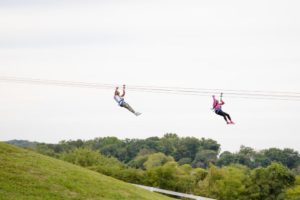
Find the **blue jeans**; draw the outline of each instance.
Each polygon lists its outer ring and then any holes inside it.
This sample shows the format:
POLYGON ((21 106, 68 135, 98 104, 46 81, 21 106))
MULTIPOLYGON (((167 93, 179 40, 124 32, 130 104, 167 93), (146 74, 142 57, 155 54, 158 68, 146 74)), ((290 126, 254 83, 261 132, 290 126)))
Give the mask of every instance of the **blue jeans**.
POLYGON ((220 109, 216 110, 215 109, 215 113, 218 115, 223 116, 226 122, 229 120, 231 121, 231 119, 230 115, 224 112, 220 109))

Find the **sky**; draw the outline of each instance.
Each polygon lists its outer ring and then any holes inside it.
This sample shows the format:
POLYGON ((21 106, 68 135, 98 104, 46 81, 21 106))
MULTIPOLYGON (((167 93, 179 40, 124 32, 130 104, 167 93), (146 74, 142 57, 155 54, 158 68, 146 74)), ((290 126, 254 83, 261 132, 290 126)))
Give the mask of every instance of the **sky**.
MULTIPOLYGON (((207 1, 201 0, 155 0, 151 1, 135 0, 113 0, 107 1, 85 0, 46 0, 42 1, 0 0, 0 76, 8 76, 71 81, 94 82, 121 85, 149 85, 179 87, 218 88, 241 90, 285 91, 300 92, 300 22, 299 1, 258 0, 248 1, 230 0, 226 1, 220 0, 207 1)), ((257 150, 273 147, 294 149, 300 151, 300 136, 299 132, 300 110, 300 101, 282 101, 228 98, 224 95, 225 104, 223 109, 231 115, 237 125, 231 126, 226 125, 223 119, 211 112, 212 100, 210 96, 189 96, 128 91, 125 100, 135 109, 143 113, 138 118, 117 105, 113 98, 114 90, 104 90, 10 83, 0 81, 0 140, 22 139, 41 142, 56 143, 62 140, 91 139, 98 137, 113 136, 120 138, 145 138, 155 136, 161 137, 166 133, 175 133, 182 137, 212 138, 221 144, 221 150, 238 151, 241 145, 249 146, 257 150)))

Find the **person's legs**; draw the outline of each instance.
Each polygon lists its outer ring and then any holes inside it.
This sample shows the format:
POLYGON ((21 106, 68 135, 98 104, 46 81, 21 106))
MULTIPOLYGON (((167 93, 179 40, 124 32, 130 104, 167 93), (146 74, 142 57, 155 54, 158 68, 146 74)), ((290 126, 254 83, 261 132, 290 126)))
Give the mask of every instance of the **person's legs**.
MULTIPOLYGON (((234 123, 231 119, 230 115, 224 112, 223 112, 225 116, 226 116, 229 121, 229 124, 234 124, 234 123)), ((228 124, 228 121, 227 122, 228 124)))
POLYGON ((229 114, 225 112, 223 112, 224 114, 227 118, 228 119, 231 121, 231 118, 229 114))
POLYGON ((133 109, 128 103, 125 102, 120 106, 126 108, 127 109, 131 112, 135 114, 135 111, 133 109))
POLYGON ((217 110, 215 113, 219 115, 224 117, 224 120, 228 123, 226 116, 226 112, 225 114, 222 110, 217 110))

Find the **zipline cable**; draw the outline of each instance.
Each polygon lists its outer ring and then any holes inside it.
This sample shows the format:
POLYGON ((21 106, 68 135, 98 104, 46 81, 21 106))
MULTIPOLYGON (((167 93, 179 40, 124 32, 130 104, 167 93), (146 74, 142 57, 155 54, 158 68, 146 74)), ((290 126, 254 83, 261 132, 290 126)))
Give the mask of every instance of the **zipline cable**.
MULTIPOLYGON (((216 89, 198 88, 173 87, 146 86, 137 86, 131 85, 126 88, 129 90, 139 92, 161 93, 168 94, 187 95, 206 96, 210 96, 213 94, 225 92, 227 97, 238 98, 251 99, 274 100, 300 101, 300 92, 289 92, 277 91, 241 90, 216 89)), ((11 82, 23 84, 28 84, 49 85, 69 87, 80 87, 84 88, 105 89, 114 89, 116 85, 112 84, 92 83, 91 82, 69 81, 52 80, 42 79, 28 78, 18 77, 0 76, 0 82, 11 82)))
MULTIPOLYGON (((219 92, 224 92, 222 91, 229 92, 244 92, 259 93, 276 94, 287 94, 296 95, 300 95, 300 92, 295 92, 277 91, 270 91, 252 90, 237 90, 223 89, 219 89, 213 88, 215 89, 198 88, 194 88, 178 87, 165 87, 153 86, 149 86, 147 87, 162 89, 175 89, 173 88, 180 90, 184 90, 205 91, 214 91, 218 93, 219 92)), ((141 88, 146 87, 144 86, 135 86, 141 88)))
MULTIPOLYGON (((170 89, 166 89, 150 88, 132 87, 134 86, 130 87, 133 89, 145 90, 162 91, 166 92, 170 91, 174 91, 184 93, 201 93, 205 94, 220 93, 224 91, 222 90, 215 91, 213 90, 202 91, 200 90, 197 91, 193 90, 186 90, 170 89)), ((251 91, 246 92, 248 93, 243 92, 237 93, 239 92, 226 92, 227 95, 241 95, 254 96, 269 97, 294 98, 300 98, 300 95, 294 95, 276 94, 266 94, 250 93, 251 91)))

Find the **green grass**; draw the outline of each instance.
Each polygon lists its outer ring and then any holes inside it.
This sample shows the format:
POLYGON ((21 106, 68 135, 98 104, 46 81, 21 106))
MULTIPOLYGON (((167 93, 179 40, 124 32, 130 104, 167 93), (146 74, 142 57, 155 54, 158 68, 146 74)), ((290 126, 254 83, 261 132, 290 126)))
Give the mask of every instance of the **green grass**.
POLYGON ((49 157, 10 145, 6 144, 0 142, 0 200, 39 200, 60 199, 65 200, 69 199, 88 200, 152 200, 171 200, 171 198, 141 189, 124 182, 112 178, 66 162, 49 157))

